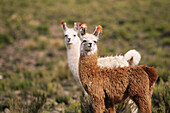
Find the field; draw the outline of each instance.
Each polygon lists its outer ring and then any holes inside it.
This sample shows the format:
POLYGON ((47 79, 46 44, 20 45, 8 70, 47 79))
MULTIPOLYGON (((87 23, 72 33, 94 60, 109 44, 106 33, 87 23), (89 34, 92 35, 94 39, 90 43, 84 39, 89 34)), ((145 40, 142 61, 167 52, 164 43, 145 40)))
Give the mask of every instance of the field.
MULTIPOLYGON (((96 25, 100 25, 103 26, 103 32, 99 42, 99 56, 109 56, 119 54, 124 55, 129 49, 135 49, 141 53, 142 57, 140 64, 144 65, 153 66, 158 70, 159 77, 155 86, 152 98, 152 113, 166 113, 170 112, 170 41, 170 0, 92 0, 13 0, 0 0, 0 112, 6 112, 10 111, 13 113, 32 113, 30 112, 48 113, 52 112, 59 113, 74 113, 81 112, 81 102, 83 100, 81 87, 77 84, 68 66, 63 32, 61 28, 60 22, 65 21, 69 27, 73 27, 74 22, 86 23, 88 27, 88 31, 92 33, 96 25)), ((122 107, 117 105, 117 113, 122 112, 118 108, 122 107)))

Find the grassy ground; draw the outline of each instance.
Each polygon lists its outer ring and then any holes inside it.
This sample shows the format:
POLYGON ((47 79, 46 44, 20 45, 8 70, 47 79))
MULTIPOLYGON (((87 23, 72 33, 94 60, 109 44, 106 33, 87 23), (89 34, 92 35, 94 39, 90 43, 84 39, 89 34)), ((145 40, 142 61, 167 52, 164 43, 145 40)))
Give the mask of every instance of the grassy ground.
POLYGON ((113 0, 62 0, 1 0, 0 3, 0 112, 11 110, 11 112, 45 112, 81 112, 80 96, 82 96, 82 90, 76 83, 68 67, 63 33, 60 25, 61 19, 68 23, 68 26, 72 27, 75 21, 86 23, 89 27, 89 32, 93 32, 95 26, 99 24, 103 26, 103 33, 100 39, 99 46, 99 56, 107 56, 119 54, 123 54, 129 50, 134 48, 140 52, 142 56, 141 64, 157 67, 159 78, 155 86, 152 98, 152 112, 157 113, 170 112, 169 98, 170 94, 170 37, 170 1, 168 0, 113 0))

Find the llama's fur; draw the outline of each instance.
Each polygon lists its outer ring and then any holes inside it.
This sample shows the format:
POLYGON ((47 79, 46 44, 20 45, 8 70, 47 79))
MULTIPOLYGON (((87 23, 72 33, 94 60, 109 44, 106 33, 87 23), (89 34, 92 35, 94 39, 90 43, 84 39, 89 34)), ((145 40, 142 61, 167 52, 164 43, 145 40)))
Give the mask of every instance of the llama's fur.
POLYGON ((139 54, 140 53, 133 49, 131 50, 129 50, 124 56, 124 57, 126 60, 127 61, 128 61, 130 65, 138 65, 140 60, 141 60, 141 55, 139 54))
POLYGON ((97 63, 101 68, 108 67, 112 68, 115 67, 120 67, 129 66, 129 64, 125 58, 123 57, 125 56, 122 56, 118 55, 120 56, 108 57, 102 57, 98 58, 98 62, 97 63))
POLYGON ((98 33, 96 33, 92 34, 87 37, 85 31, 82 27, 83 32, 81 34, 83 41, 81 44, 80 50, 79 73, 80 79, 84 88, 87 92, 93 99, 93 103, 92 104, 94 111, 94 113, 102 113, 105 111, 106 113, 115 112, 115 108, 114 105, 119 103, 121 102, 128 97, 130 97, 137 105, 141 113, 151 113, 151 97, 154 85, 158 77, 158 75, 156 69, 152 67, 144 66, 132 66, 126 67, 110 68, 104 67, 106 68, 101 68, 101 67, 97 65, 97 44, 95 43, 98 39, 98 35, 93 35, 98 33))

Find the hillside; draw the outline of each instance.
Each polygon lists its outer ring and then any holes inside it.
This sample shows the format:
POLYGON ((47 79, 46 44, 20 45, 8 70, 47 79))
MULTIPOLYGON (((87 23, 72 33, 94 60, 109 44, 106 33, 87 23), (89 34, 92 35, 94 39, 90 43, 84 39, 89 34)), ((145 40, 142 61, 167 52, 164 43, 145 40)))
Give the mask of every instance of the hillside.
POLYGON ((103 32, 99 42, 99 56, 109 56, 119 54, 123 55, 130 49, 136 49, 141 53, 142 57, 140 64, 144 65, 153 66, 156 68, 159 74, 159 78, 155 86, 152 98, 152 112, 155 113, 170 112, 170 106, 169 102, 170 92, 170 12, 170 0, 103 0, 24 0, 1 0, 0 3, 0 111, 9 110, 12 112, 63 112, 81 112, 81 106, 80 102, 82 95, 81 87, 77 85, 68 67, 64 37, 60 24, 61 21, 66 21, 69 27, 73 27, 74 22, 86 23, 88 27, 88 32, 93 32, 96 25, 100 25, 103 26, 103 32))

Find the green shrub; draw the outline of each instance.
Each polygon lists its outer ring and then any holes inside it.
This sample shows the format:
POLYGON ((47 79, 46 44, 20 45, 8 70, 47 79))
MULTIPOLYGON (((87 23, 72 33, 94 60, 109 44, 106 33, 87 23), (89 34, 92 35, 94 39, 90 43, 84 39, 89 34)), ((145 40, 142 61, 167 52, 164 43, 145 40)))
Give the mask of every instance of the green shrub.
POLYGON ((161 44, 164 46, 170 46, 170 37, 165 37, 161 40, 161 44))
POLYGON ((49 44, 48 41, 44 40, 39 40, 38 45, 40 47, 37 47, 41 50, 42 50, 46 49, 49 44))
POLYGON ((13 37, 9 36, 11 35, 5 34, 0 34, 0 48, 4 47, 4 46, 9 44, 13 44, 14 40, 13 37))
POLYGON ((64 95, 58 95, 56 98, 56 102, 61 103, 69 104, 70 98, 70 96, 64 95))
POLYGON ((170 88, 166 85, 164 83, 162 79, 160 79, 160 81, 158 85, 159 86, 155 86, 154 91, 152 97, 152 104, 153 108, 152 106, 154 112, 158 112, 158 113, 162 112, 166 113, 170 112, 169 111, 170 102, 169 104, 170 96, 170 88))
POLYGON ((166 68, 158 68, 158 74, 161 79, 165 82, 169 81, 168 80, 168 78, 170 74, 170 70, 166 68))
POLYGON ((21 88, 20 89, 24 90, 28 90, 32 88, 33 86, 32 81, 27 79, 26 79, 22 82, 21 82, 20 86, 21 88))
POLYGON ((47 84, 47 92, 48 96, 57 95, 57 91, 58 87, 57 88, 57 83, 53 82, 51 82, 47 84))
POLYGON ((27 110, 25 105, 23 101, 19 101, 18 98, 14 97, 12 99, 8 101, 8 104, 10 112, 15 113, 19 113, 24 112, 24 109, 26 111, 27 110))
POLYGON ((0 112, 4 110, 5 108, 9 108, 9 104, 8 100, 6 101, 1 101, 0 110, 0 112))
POLYGON ((41 35, 45 35, 49 34, 49 26, 47 25, 39 25, 41 26, 37 27, 38 33, 41 35))
POLYGON ((3 91, 7 90, 6 81, 7 80, 0 80, 1 81, 0 84, 0 92, 3 91))
POLYGON ((68 67, 65 62, 66 61, 59 61, 58 64, 58 74, 57 72, 58 79, 62 81, 62 80, 67 79, 68 79, 68 71, 69 71, 68 67))
POLYGON ((38 45, 36 41, 32 40, 28 40, 24 45, 24 50, 29 51, 39 50, 38 49, 38 45))
POLYGON ((35 97, 31 103, 29 107, 29 112, 32 113, 38 113, 36 112, 40 111, 41 108, 45 103, 47 99, 46 94, 42 92, 34 92, 34 94, 33 94, 35 97))
POLYGON ((93 113, 92 103, 92 99, 90 97, 86 97, 82 96, 80 98, 81 108, 81 112, 84 113, 93 113))
POLYGON ((65 109, 65 113, 80 113, 80 106, 81 106, 80 102, 74 102, 70 104, 68 108, 65 109))

